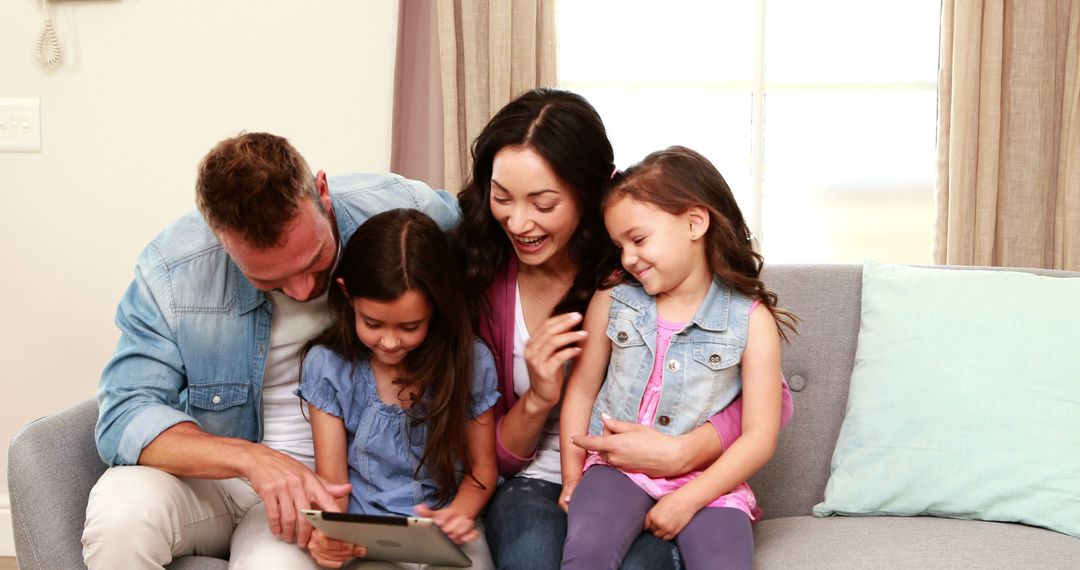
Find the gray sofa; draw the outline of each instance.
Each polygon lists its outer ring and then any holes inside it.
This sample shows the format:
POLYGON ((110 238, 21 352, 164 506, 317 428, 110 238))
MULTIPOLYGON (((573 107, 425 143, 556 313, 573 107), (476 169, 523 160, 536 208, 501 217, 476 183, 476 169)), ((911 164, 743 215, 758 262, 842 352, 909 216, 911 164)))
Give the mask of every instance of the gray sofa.
MULTIPOLYGON (((778 294, 782 305, 801 316, 800 334, 784 349, 783 366, 793 392, 795 415, 782 434, 776 456, 751 482, 767 518, 755 526, 757 567, 767 568, 1080 568, 1080 539, 1024 525, 922 517, 838 517, 821 519, 810 516, 811 508, 822 499, 830 468, 830 461, 844 413, 859 329, 861 266, 771 266, 765 273, 766 284, 778 294)), ((16 547, 21 569, 82 568, 80 537, 87 494, 104 467, 93 448, 92 431, 96 415, 96 403, 88 401, 28 425, 10 444, 8 473, 16 547)), ((226 568, 226 561, 202 557, 186 557, 175 561, 169 568, 226 568)), ((1035 271, 1042 274, 1080 277, 1080 273, 1035 271)))

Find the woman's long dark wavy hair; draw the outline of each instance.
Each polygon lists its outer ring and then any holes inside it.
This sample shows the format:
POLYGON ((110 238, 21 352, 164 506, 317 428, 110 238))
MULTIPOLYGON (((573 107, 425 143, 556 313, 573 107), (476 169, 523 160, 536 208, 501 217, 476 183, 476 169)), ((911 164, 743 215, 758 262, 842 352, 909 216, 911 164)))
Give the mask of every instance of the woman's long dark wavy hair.
POLYGON ((456 492, 458 468, 471 475, 466 435, 472 407, 471 384, 474 355, 474 336, 464 297, 464 284, 447 238, 433 220, 425 214, 412 209, 395 209, 371 217, 349 238, 334 274, 328 297, 333 323, 304 347, 301 358, 315 345, 323 345, 355 364, 370 358, 372 351, 359 340, 355 326, 356 318, 349 297, 373 299, 384 302, 393 301, 409 290, 418 290, 433 308, 425 340, 407 355, 403 363, 407 373, 395 381, 401 392, 412 386, 420 387, 408 410, 412 426, 424 424, 428 432, 421 463, 436 483, 436 500, 441 504, 448 502, 456 492), (338 277, 344 281, 344 290, 337 283, 338 277))
POLYGON ((459 197, 463 218, 451 236, 464 270, 470 301, 470 311, 475 320, 486 308, 486 294, 498 270, 515 254, 506 234, 491 212, 489 203, 494 156, 505 147, 523 147, 533 150, 544 159, 558 178, 573 189, 582 217, 569 242, 569 257, 578 269, 571 287, 555 307, 553 314, 575 311, 583 312, 607 269, 617 269, 614 250, 604 228, 600 207, 603 188, 614 170, 613 151, 601 118, 594 108, 580 95, 567 91, 545 88, 527 91, 505 106, 489 122, 472 145, 472 171, 459 197))
MULTIPOLYGON (((641 202, 651 204, 670 214, 679 215, 696 206, 704 208, 709 214, 709 224, 706 234, 706 256, 712 271, 721 281, 740 293, 759 300, 772 312, 782 338, 788 339, 785 328, 795 333, 798 319, 793 313, 778 307, 776 294, 766 288, 759 276, 764 263, 763 256, 754 250, 752 234, 730 188, 721 174, 709 160, 694 150, 680 146, 673 146, 648 155, 640 162, 613 177, 602 201, 605 208, 619 199, 629 197, 641 202)), ((633 281, 629 274, 621 272, 616 280, 633 281)))

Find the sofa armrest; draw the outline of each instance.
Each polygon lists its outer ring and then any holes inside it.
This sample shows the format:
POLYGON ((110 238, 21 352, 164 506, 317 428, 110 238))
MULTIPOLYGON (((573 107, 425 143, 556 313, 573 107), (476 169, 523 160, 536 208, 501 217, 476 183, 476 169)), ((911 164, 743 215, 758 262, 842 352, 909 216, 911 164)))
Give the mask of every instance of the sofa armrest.
POLYGON ((13 531, 19 567, 24 570, 63 568, 83 568, 81 538, 88 496, 92 487, 106 468, 96 451, 93 435, 98 413, 97 402, 91 399, 31 423, 22 429, 11 442, 8 455, 8 473, 13 531))

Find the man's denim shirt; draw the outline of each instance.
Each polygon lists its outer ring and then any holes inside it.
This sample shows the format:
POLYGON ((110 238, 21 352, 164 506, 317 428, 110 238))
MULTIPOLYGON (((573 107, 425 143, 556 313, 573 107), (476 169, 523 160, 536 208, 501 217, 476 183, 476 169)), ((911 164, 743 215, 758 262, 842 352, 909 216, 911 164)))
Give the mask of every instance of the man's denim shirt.
MULTIPOLYGON (((198 212, 192 212, 168 227, 147 246, 138 259, 134 280, 119 303, 116 322, 122 333, 115 353, 103 372, 98 391, 99 417, 95 433, 99 454, 108 465, 136 464, 144 447, 166 429, 181 422, 195 422, 208 433, 260 442, 262 435, 262 394, 263 374, 270 333, 271 303, 239 271, 198 212)), ((461 213, 454 196, 394 175, 361 174, 329 178, 333 206, 342 245, 367 218, 393 208, 414 208, 429 214, 444 231, 456 225, 461 213)))
MULTIPOLYGON (((663 365, 663 387, 653 427, 664 433, 675 435, 687 433, 730 404, 741 392, 741 359, 746 343, 752 299, 734 291, 715 279, 692 320, 671 338, 663 365)), ((656 301, 639 286, 624 284, 611 289, 611 307, 607 332, 612 348, 606 378, 593 408, 589 432, 593 435, 600 435, 602 427, 600 415, 606 413, 617 419, 636 423, 640 406, 653 366, 656 348, 657 316, 656 301)))

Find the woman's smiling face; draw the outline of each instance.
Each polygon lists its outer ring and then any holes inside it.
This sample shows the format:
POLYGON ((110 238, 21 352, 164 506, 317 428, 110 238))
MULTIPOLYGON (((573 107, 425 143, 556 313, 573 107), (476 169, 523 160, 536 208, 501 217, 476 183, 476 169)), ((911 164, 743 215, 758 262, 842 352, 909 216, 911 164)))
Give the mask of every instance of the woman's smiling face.
POLYGON ((490 199, 491 213, 507 234, 521 264, 532 266, 544 266, 554 261, 558 263, 564 261, 568 255, 568 245, 581 219, 579 202, 572 188, 560 180, 544 158, 530 148, 518 146, 504 148, 497 152, 493 160, 490 199))

